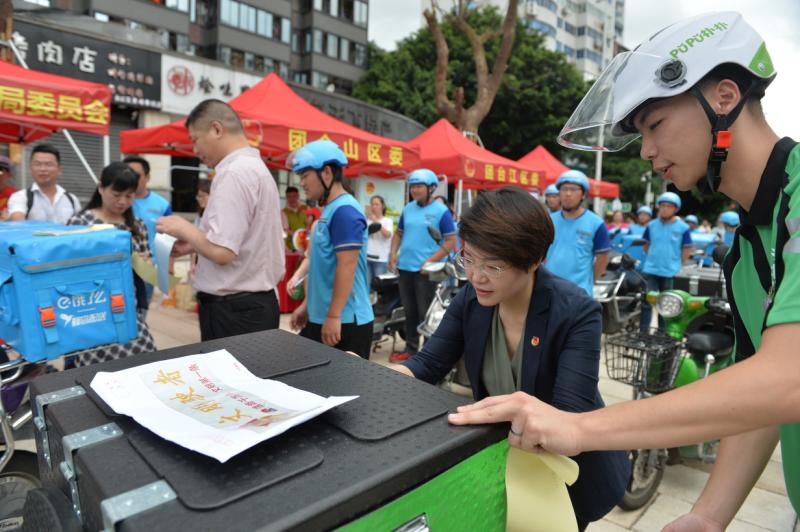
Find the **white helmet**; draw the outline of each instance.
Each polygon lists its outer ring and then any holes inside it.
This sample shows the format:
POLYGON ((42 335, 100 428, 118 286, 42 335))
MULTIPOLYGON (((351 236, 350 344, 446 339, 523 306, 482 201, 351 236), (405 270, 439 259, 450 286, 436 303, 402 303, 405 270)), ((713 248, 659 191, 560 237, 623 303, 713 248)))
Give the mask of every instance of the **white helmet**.
POLYGON ((592 151, 618 151, 640 136, 630 122, 636 112, 653 100, 671 97, 690 91, 699 99, 711 122, 714 139, 709 165, 709 183, 713 191, 718 183, 719 166, 728 154, 726 142, 717 142, 717 133, 724 131, 733 123, 748 97, 756 90, 765 88, 774 78, 775 71, 763 39, 737 12, 717 12, 698 16, 673 24, 656 33, 633 50, 617 55, 601 74, 576 109, 559 134, 558 143, 569 148, 592 151), (739 106, 727 115, 716 115, 695 85, 714 68, 724 64, 738 65, 751 74, 756 81, 743 93, 739 106), (711 183, 713 170, 715 183, 711 183))

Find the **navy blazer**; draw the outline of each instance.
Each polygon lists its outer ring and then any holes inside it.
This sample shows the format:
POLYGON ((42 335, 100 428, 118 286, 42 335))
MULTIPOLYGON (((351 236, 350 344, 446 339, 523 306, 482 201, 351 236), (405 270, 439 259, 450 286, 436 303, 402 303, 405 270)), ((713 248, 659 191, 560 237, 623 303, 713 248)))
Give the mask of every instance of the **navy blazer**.
MULTIPOLYGON (((604 403, 597 387, 600 360, 601 306, 577 286, 552 274, 543 266, 537 270, 533 295, 525 324, 521 390, 559 409, 572 412, 586 412, 603 407, 604 403)), ((453 299, 437 330, 416 355, 404 363, 419 379, 432 383, 440 382, 463 354, 475 401, 487 397, 488 393, 482 381, 482 367, 494 309, 480 305, 473 287, 467 284, 453 299)), ((574 458, 580 467, 580 475, 575 484, 568 489, 577 518, 581 521, 595 521, 607 514, 622 498, 630 477, 630 462, 626 451, 584 452, 574 458)))

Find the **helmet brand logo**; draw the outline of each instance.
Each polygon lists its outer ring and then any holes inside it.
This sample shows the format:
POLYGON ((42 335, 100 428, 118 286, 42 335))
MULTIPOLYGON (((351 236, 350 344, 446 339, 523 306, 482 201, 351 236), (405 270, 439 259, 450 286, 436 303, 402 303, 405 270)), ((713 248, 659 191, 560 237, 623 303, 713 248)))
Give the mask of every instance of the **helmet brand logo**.
POLYGON ((703 30, 691 36, 670 51, 670 53, 673 58, 677 58, 679 54, 686 53, 697 44, 701 43, 706 39, 714 36, 720 32, 726 31, 728 28, 728 24, 723 22, 718 22, 713 26, 704 28, 703 30))

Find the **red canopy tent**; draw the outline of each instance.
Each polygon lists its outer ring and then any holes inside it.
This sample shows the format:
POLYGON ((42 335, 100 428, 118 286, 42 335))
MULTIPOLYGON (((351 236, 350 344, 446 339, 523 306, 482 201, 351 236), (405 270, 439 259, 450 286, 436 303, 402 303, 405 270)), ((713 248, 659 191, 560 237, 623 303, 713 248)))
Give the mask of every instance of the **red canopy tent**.
MULTIPOLYGON (((562 163, 545 148, 541 144, 533 150, 518 160, 517 163, 532 169, 537 170, 544 175, 542 187, 544 187, 555 182, 562 173, 570 169, 562 163)), ((597 196, 602 198, 611 199, 619 197, 619 184, 603 181, 599 181, 589 178, 590 187, 589 196, 593 197, 597 196)))
MULTIPOLYGON (((262 154, 268 161, 282 167, 290 153, 308 142, 323 138, 334 141, 342 147, 350 162, 346 175, 368 174, 384 177, 399 177, 419 166, 419 156, 417 150, 410 147, 408 143, 379 136, 365 131, 341 121, 321 111, 298 95, 275 73, 271 73, 257 84, 229 102, 243 120, 247 136, 254 147, 258 147, 262 154)), ((121 152, 126 153, 147 153, 186 156, 193 155, 191 143, 182 120, 167 125, 121 132, 121 152)))
POLYGON ((479 146, 468 139, 445 119, 441 119, 432 126, 409 142, 413 146, 419 146, 422 167, 426 167, 437 173, 463 180, 465 188, 489 188, 512 184, 527 188, 537 188, 540 184, 540 174, 516 162, 496 154, 479 146))
POLYGON ((0 61, 0 142, 17 143, 29 143, 63 129, 87 132, 99 135, 107 135, 109 130, 111 93, 107 86, 27 69, 4 61, 0 61))

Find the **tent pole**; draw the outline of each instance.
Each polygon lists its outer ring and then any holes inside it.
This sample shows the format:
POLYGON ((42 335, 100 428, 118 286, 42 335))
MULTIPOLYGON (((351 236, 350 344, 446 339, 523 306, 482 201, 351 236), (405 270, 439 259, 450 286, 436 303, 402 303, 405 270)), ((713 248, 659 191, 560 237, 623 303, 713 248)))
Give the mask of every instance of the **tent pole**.
POLYGON ((28 163, 25 151, 23 145, 21 145, 21 155, 19 169, 21 188, 26 190, 27 186, 27 171, 28 163))
POLYGON ((457 186, 456 193, 456 213, 459 220, 462 214, 463 185, 463 179, 459 179, 457 186))
POLYGON ((110 136, 105 134, 103 137, 103 163, 104 167, 109 165, 111 161, 110 137, 110 136))

